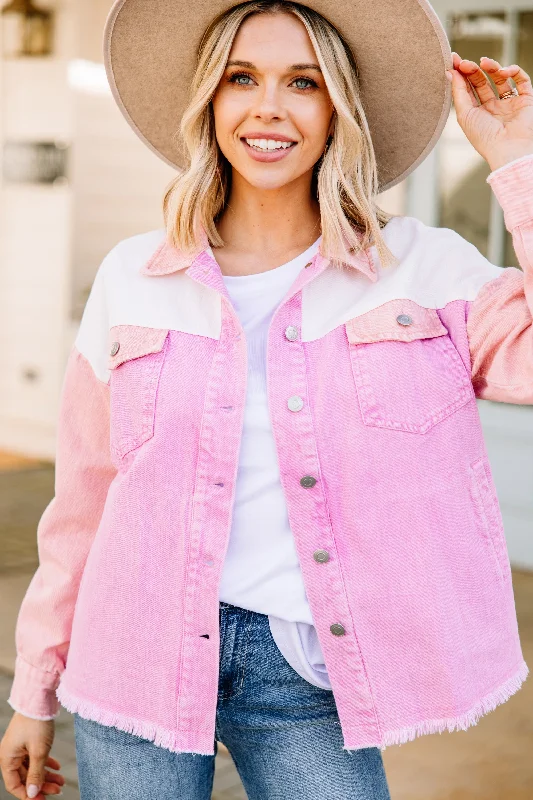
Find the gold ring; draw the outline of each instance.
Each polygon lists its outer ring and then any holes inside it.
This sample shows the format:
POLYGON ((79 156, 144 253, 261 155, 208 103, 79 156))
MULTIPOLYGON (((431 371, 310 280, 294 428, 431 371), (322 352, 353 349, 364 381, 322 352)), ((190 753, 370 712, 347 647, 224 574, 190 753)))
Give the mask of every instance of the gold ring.
POLYGON ((505 92, 504 93, 500 95, 500 100, 506 100, 510 97, 517 97, 518 95, 518 89, 509 89, 509 91, 505 92))

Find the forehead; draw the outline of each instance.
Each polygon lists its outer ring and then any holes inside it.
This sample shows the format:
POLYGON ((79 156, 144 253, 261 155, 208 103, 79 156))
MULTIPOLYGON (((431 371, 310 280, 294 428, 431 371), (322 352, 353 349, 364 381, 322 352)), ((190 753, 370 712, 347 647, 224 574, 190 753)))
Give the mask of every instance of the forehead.
POLYGON ((258 65, 272 59, 285 63, 306 59, 317 63, 316 55, 304 24, 293 14, 281 12, 264 14, 252 14, 245 19, 237 32, 228 59, 238 59, 252 61, 258 65))

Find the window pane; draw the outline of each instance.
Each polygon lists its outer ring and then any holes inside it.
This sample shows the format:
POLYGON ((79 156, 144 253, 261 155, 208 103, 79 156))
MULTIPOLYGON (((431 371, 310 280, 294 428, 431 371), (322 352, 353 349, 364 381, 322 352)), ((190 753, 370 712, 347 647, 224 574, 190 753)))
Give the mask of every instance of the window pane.
MULTIPOLYGON (((491 196, 492 190, 485 181, 490 171, 489 165, 468 141, 456 118, 455 107, 452 106, 449 117, 438 146, 439 192, 439 226, 451 228, 473 244, 486 256, 488 252, 488 240, 491 196)), ((503 39, 506 23, 504 13, 484 14, 465 14, 451 15, 448 28, 451 49, 465 59, 475 60, 478 64, 482 55, 501 60, 503 49, 503 39)))

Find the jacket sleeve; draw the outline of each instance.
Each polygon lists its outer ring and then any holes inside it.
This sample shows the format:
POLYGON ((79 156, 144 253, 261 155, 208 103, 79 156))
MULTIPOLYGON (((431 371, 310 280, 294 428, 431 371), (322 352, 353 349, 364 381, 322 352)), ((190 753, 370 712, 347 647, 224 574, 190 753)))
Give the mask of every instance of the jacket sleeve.
POLYGON ((95 373, 95 360, 85 348, 85 342, 90 342, 95 353, 106 340, 106 333, 102 264, 95 279, 82 319, 78 336, 70 351, 63 380, 57 429, 55 471, 55 495, 43 512, 37 527, 37 539, 39 563, 20 606, 15 632, 16 650, 15 672, 8 704, 15 710, 34 719, 51 719, 59 715, 59 702, 55 694, 60 676, 66 665, 73 615, 83 569, 100 521, 109 486, 116 472, 110 460, 109 435, 109 385, 104 375, 95 373))
POLYGON ((515 160, 490 173, 487 179, 503 210, 506 228, 512 236, 513 244, 521 269, 514 267, 503 268, 498 276, 484 283, 474 300, 467 303, 467 332, 471 357, 473 387, 477 397, 496 401, 520 404, 533 404, 533 154, 515 160))

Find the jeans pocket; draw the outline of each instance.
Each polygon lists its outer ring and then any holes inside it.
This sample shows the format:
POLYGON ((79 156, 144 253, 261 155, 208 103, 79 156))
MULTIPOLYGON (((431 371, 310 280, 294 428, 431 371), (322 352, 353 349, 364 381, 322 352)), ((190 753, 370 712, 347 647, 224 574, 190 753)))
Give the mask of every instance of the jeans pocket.
POLYGON ((435 309, 423 307, 411 300, 392 300, 345 323, 351 364, 362 420, 365 425, 413 433, 424 434, 438 423, 475 398, 470 375, 446 328, 435 309))
POLYGON ((141 446, 153 436, 156 410, 156 399, 160 376, 165 357, 168 329, 151 328, 133 325, 121 325, 110 328, 110 346, 108 364, 110 371, 110 443, 112 455, 119 461, 129 452, 141 446))

